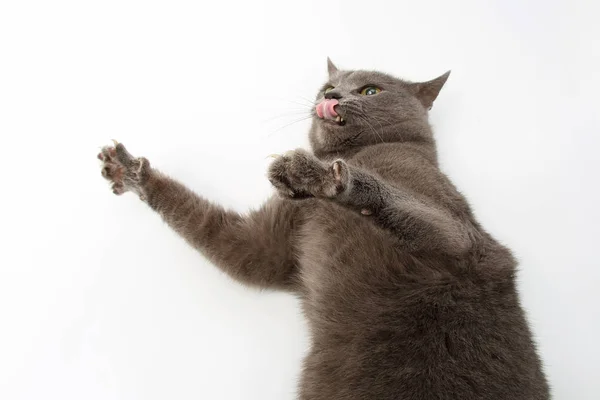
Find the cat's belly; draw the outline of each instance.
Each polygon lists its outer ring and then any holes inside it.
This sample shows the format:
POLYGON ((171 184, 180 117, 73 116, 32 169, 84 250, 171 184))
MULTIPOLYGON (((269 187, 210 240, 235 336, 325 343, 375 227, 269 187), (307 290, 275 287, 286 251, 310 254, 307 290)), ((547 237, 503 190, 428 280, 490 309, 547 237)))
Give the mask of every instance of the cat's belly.
POLYGON ((375 273, 382 272, 382 268, 402 268, 398 243, 390 234, 377 227, 366 217, 332 203, 314 200, 314 206, 310 215, 300 232, 298 251, 301 278, 307 303, 320 307, 324 301, 333 300, 326 297, 350 296, 365 283, 364 278, 375 273))
POLYGON ((300 232, 299 249, 300 274, 303 286, 302 304, 312 332, 313 347, 305 362, 302 399, 349 399, 366 398, 389 399, 414 398, 465 399, 501 398, 522 399, 546 399, 545 384, 511 280, 481 285, 475 276, 457 276, 423 259, 403 252, 399 242, 388 233, 374 226, 367 218, 327 203, 315 201, 313 211, 300 232), (506 382, 513 382, 514 386, 506 386, 506 382))
POLYGON ((310 217, 303 226, 300 234, 298 251, 302 289, 303 307, 310 326, 320 331, 334 332, 338 330, 343 331, 352 327, 356 328, 376 313, 387 308, 401 292, 397 290, 406 278, 406 261, 411 258, 402 251, 398 241, 389 233, 375 226, 368 218, 331 203, 315 201, 310 217))

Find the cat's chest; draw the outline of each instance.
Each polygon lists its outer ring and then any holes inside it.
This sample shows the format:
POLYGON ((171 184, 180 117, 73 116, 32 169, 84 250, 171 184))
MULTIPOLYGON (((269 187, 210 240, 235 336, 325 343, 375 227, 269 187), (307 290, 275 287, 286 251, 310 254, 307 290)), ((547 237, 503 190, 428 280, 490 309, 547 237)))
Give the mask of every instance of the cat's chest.
POLYGON ((352 291, 373 270, 389 264, 394 241, 390 234, 376 227, 369 218, 327 201, 312 200, 305 222, 300 230, 298 241, 298 258, 302 283, 310 301, 319 302, 331 300, 342 291, 352 291))

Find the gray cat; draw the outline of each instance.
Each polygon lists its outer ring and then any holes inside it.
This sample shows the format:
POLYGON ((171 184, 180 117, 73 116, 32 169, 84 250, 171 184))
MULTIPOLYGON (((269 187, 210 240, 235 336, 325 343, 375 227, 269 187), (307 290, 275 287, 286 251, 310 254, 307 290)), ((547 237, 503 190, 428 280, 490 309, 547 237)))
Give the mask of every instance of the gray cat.
POLYGON ((310 136, 312 152, 297 149, 275 159, 267 174, 278 193, 259 209, 244 216, 213 204, 150 166, 148 159, 132 157, 122 144, 104 148, 98 156, 103 162, 102 175, 112 182, 113 193, 135 192, 179 234, 234 279, 251 286, 289 291, 298 295, 309 323, 312 347, 304 362, 299 394, 301 400, 481 399, 534 400, 550 398, 548 386, 515 286, 516 263, 509 250, 497 242, 477 223, 467 202, 439 168, 428 112, 450 73, 424 83, 413 83, 378 72, 338 70, 328 59, 329 80, 317 94, 310 136))

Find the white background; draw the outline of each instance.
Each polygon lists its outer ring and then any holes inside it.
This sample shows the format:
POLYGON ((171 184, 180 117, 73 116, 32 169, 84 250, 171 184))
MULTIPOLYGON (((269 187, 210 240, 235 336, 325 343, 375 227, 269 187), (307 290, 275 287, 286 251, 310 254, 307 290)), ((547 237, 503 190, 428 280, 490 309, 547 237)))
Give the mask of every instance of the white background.
POLYGON ((0 254, 0 399, 293 399, 303 354, 309 343, 297 301, 288 295, 253 291, 233 283, 171 232, 153 212, 132 195, 114 197, 101 177, 96 152, 113 137, 210 199, 241 211, 258 206, 272 191, 264 175, 269 154, 306 145, 307 120, 287 125, 307 115, 306 105, 325 78, 327 54, 341 67, 379 69, 413 80, 428 80, 450 69, 454 70, 432 112, 443 168, 467 196, 485 227, 514 250, 521 262, 520 287, 556 399, 599 399, 600 391, 599 255, 600 224, 598 80, 599 73, 597 13, 593 1, 374 1, 188 1, 3 1, 0 6, 1 249, 0 254))

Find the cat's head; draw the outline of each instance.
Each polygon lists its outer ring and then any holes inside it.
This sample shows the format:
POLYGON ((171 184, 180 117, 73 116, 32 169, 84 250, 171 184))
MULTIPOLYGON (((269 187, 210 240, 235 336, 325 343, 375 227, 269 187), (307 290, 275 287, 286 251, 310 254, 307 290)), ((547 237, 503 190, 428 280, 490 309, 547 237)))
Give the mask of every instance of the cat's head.
POLYGON ((328 59, 329 80, 321 87, 317 95, 310 135, 311 144, 315 153, 325 153, 343 151, 351 147, 370 145, 383 142, 420 141, 433 142, 432 136, 428 121, 428 113, 450 73, 449 71, 439 77, 427 82, 413 83, 380 72, 357 70, 340 70, 328 59))

